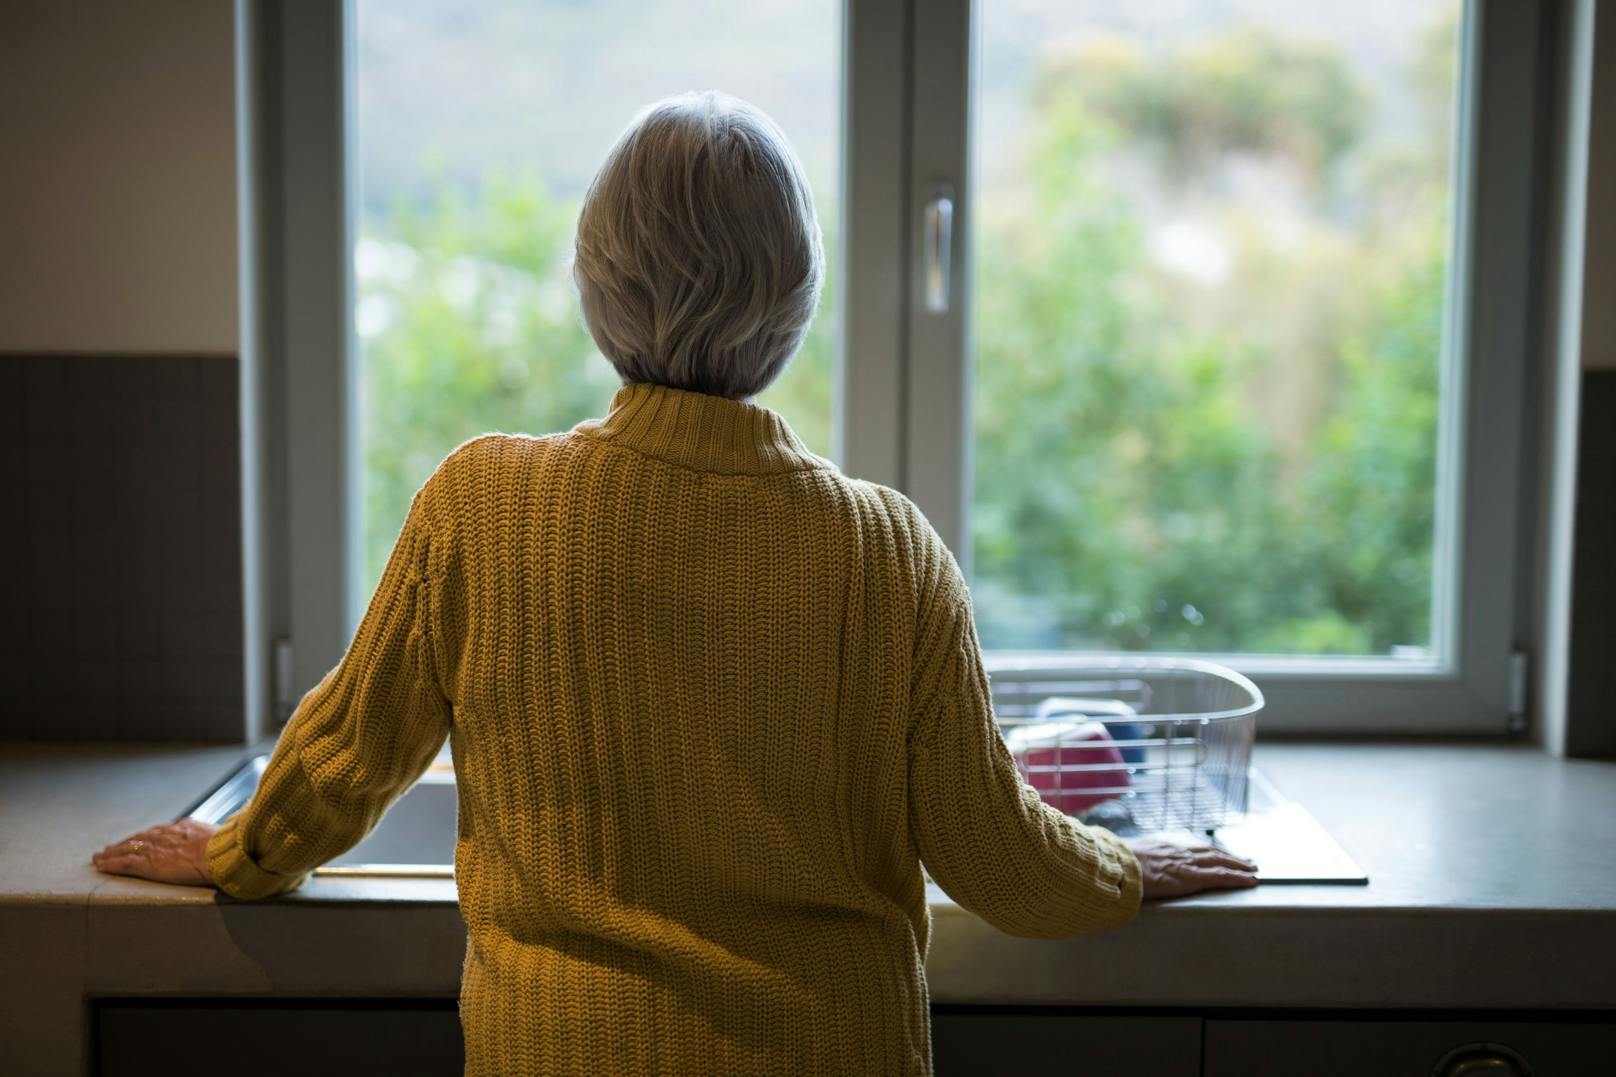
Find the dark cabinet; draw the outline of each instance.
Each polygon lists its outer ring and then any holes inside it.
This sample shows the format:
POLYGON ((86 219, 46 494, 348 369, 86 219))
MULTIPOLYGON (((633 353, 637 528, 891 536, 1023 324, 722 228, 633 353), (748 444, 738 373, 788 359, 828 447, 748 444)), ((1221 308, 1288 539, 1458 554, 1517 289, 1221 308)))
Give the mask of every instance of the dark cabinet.
POLYGON ((1202 1019, 1195 1017, 1124 1016, 1022 1013, 997 1013, 990 1009, 961 1010, 938 1008, 932 1015, 933 1064, 936 1077, 1024 1077, 1028 1074, 1092 1077, 1200 1077, 1202 1019))
POLYGON ((455 999, 394 1000, 382 999, 221 1000, 107 999, 95 1002, 93 1023, 95 1072, 103 1077, 352 1077, 375 1074, 457 1077, 463 1072, 463 1046, 455 999))
POLYGON ((1616 1023, 1609 1014, 1585 1020, 1437 1020, 1412 1012, 1392 1019, 1359 1020, 1348 1017, 1313 1020, 1207 1018, 1205 1025, 1205 1077, 1284 1077, 1304 1073, 1312 1077, 1363 1077, 1370 1074, 1391 1077, 1469 1077, 1484 1073, 1492 1077, 1578 1077, 1616 1072, 1616 1023), (1468 1067, 1455 1049, 1474 1046, 1468 1067), (1524 1065, 1511 1065, 1517 1057, 1524 1065))
MULTIPOLYGON (((1268 1011, 1237 1016, 1191 1012, 937 1006, 932 1013, 933 1061, 937 1077, 996 1077, 1031 1073, 1091 1077, 1295 1077, 1446 1077, 1438 1063, 1449 1058, 1453 1073, 1512 1077, 1510 1069, 1459 1065, 1453 1050, 1469 1045, 1492 1045, 1495 1057, 1523 1059, 1531 1077, 1571 1077, 1616 1072, 1616 1015, 1432 1014, 1409 1012, 1364 1017, 1349 1013, 1268 1011)), ((464 1067, 461 1033, 455 999, 93 999, 94 1073, 107 1077, 287 1077, 356 1077, 397 1074, 458 1076, 464 1067)))

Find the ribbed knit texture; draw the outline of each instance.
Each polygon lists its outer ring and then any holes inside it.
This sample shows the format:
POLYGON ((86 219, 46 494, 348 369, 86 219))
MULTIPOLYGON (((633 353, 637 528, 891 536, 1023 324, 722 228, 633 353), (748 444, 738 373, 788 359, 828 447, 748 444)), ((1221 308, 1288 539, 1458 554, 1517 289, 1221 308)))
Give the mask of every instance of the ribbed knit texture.
POLYGON ((418 491, 374 597, 342 662, 305 696, 279 739, 255 798, 209 841, 208 868, 223 891, 250 900, 295 888, 313 868, 357 844, 450 738, 460 797, 455 873, 469 935, 460 1001, 468 1074, 923 1074, 931 1071, 924 961, 931 928, 920 865, 960 904, 1011 935, 1057 937, 1122 924, 1140 905, 1139 863, 1117 837, 1062 816, 1021 780, 994 721, 964 578, 939 537, 904 495, 848 477, 809 450, 771 409, 640 383, 616 393, 607 416, 545 438, 490 433, 461 445, 418 491))

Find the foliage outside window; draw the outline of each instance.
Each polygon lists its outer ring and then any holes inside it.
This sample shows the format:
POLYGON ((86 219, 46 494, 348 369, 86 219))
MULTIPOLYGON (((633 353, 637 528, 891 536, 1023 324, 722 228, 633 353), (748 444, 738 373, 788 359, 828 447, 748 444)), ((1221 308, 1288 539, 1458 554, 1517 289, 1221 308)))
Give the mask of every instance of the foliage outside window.
MULTIPOLYGON (((1423 23, 1393 79, 1367 80, 1338 45, 1238 22, 1158 50, 1104 33, 1041 43, 1010 107, 1018 120, 979 171, 974 203, 974 493, 969 518, 981 639, 989 648, 1085 648, 1302 654, 1425 655, 1430 647, 1437 428, 1449 227, 1458 6, 1415 5, 1423 23)), ((365 204, 357 253, 368 583, 376 581, 413 492, 452 447, 488 429, 545 434, 601 413, 617 382, 579 320, 567 262, 577 203, 520 163, 488 168, 473 180, 428 166, 385 205, 365 204)), ((835 279, 803 352, 761 402, 782 411, 814 450, 829 454, 835 279)), ((816 181, 828 252, 836 250, 837 190, 816 181)), ((612 131, 627 117, 599 118, 612 131)))
MULTIPOLYGON (((1448 254, 1458 6, 1408 5, 1409 46, 1383 41, 1385 76, 1376 86, 1338 45, 1247 24, 1224 26, 1168 47, 1100 31, 1041 45, 1020 102, 979 101, 974 392, 975 474, 971 524, 979 628, 986 647, 1425 656, 1430 645, 1438 406, 1448 254), (1009 137, 993 128, 1007 111, 1025 126, 1009 137)), ((994 50, 994 10, 988 7, 982 95, 1016 80, 1011 49, 994 50)))

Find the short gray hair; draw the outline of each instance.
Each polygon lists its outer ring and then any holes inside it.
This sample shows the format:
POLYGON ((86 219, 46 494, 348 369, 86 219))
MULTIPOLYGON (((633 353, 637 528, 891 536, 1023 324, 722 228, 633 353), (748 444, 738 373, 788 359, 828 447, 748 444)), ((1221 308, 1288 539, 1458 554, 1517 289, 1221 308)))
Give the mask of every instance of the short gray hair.
POLYGON ((615 143, 588 189, 578 220, 573 268, 585 322, 598 347, 626 382, 648 382, 738 399, 758 393, 779 375, 801 344, 816 309, 824 278, 824 252, 811 192, 800 163, 781 129, 758 108, 724 93, 687 93, 655 103, 641 112, 615 143))

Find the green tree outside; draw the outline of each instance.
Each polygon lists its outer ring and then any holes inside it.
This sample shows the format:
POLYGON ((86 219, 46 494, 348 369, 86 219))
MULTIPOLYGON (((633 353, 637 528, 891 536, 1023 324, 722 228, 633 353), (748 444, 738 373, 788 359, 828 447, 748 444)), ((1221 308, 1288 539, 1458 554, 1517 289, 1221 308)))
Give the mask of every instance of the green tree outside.
MULTIPOLYGON (((1418 101, 1416 131, 1396 145, 1366 139, 1370 93, 1335 49, 1240 28, 1162 58, 1145 58, 1118 42, 1047 52, 1028 101, 1034 132, 1015 192, 975 203, 973 588, 980 632, 986 647, 1376 655, 1429 645, 1437 434, 1450 184, 1447 168, 1456 13, 1430 31, 1407 83, 1418 101), (1298 255, 1277 252, 1259 215, 1235 208, 1218 222, 1236 246, 1227 281, 1213 289, 1180 279, 1151 262, 1147 222, 1108 162, 1139 161, 1170 194, 1178 177, 1234 151, 1291 167, 1310 213, 1298 255)), ((535 174, 490 175, 474 193, 440 181, 432 198, 365 221, 360 256, 367 567, 374 585, 415 489, 454 446, 486 430, 547 434, 601 413, 619 381, 582 326, 568 266, 576 203, 552 198, 535 174)), ((761 402, 782 411, 814 450, 829 454, 836 314, 832 281, 805 348, 761 402)), ((836 248, 834 205, 819 205, 828 251, 836 248)))

